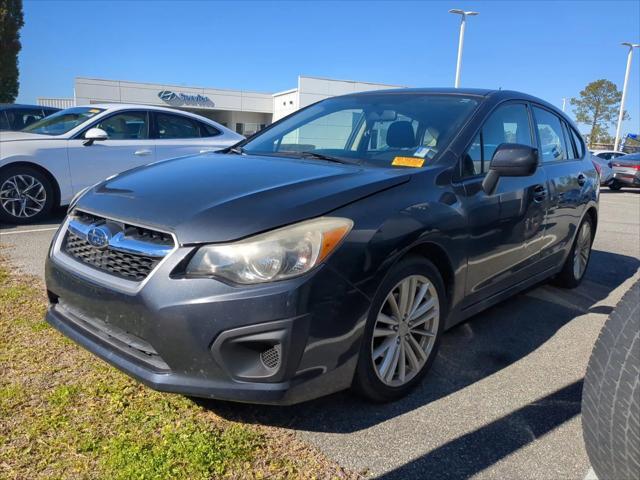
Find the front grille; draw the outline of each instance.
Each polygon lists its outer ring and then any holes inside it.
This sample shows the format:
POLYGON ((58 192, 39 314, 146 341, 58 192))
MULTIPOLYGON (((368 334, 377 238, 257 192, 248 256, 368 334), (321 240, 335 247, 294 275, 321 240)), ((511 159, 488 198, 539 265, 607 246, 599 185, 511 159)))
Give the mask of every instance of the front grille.
POLYGON ((73 217, 63 240, 61 250, 79 262, 94 268, 122 278, 134 281, 143 281, 173 246, 173 240, 171 236, 165 233, 131 225, 116 222, 82 212, 78 212, 73 217), (86 232, 96 225, 101 226, 106 226, 117 232, 106 247, 96 247, 89 242, 86 232))
POLYGON ((161 259, 139 255, 136 255, 109 249, 102 250, 92 246, 86 240, 71 232, 68 232, 65 242, 64 251, 81 262, 96 268, 124 278, 136 281, 144 280, 161 259))

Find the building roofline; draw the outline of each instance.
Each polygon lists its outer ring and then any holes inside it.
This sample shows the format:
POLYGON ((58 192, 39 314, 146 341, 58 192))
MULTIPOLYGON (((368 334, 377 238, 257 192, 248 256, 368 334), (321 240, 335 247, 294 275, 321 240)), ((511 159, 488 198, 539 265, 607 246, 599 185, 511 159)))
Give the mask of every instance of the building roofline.
MULTIPOLYGON (((359 83, 373 85, 379 85, 398 88, 409 88, 405 85, 401 85, 382 83, 369 81, 365 81, 345 79, 340 79, 327 77, 308 75, 299 75, 298 80, 302 78, 306 78, 319 80, 330 81, 346 82, 353 83, 359 83)), ((297 84, 299 85, 299 80, 297 84)))
POLYGON ((159 85, 157 86, 168 87, 179 89, 184 89, 209 90, 215 90, 231 92, 236 92, 257 94, 266 95, 274 95, 270 92, 239 89, 235 89, 212 87, 205 87, 184 85, 180 85, 165 83, 141 82, 143 81, 123 80, 111 79, 92 77, 86 77, 76 76, 74 81, 83 80, 90 80, 110 82, 138 84, 159 85))

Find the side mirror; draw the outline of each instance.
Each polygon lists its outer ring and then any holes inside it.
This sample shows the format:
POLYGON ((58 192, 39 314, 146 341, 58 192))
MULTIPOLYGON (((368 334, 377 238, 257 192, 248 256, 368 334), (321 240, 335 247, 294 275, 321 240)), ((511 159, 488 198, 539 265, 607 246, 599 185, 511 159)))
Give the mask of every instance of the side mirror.
POLYGON ((99 128, 91 128, 84 134, 85 141, 83 145, 88 146, 92 145, 96 141, 102 141, 108 139, 108 134, 103 130, 99 128))
POLYGON ((494 154, 489 167, 489 171, 485 177, 482 184, 484 192, 488 194, 492 194, 498 181, 501 176, 510 177, 516 177, 529 176, 535 173, 538 163, 538 150, 530 146, 520 144, 504 143, 499 145, 494 154))

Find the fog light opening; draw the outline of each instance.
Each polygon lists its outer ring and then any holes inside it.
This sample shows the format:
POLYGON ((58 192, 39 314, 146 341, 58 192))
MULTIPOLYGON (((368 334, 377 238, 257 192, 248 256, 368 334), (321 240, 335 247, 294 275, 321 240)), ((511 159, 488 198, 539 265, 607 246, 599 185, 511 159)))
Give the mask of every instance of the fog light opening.
POLYGON ((279 368, 281 359, 281 346, 282 345, 278 344, 266 349, 261 352, 260 357, 262 363, 265 368, 269 370, 276 370, 279 368))

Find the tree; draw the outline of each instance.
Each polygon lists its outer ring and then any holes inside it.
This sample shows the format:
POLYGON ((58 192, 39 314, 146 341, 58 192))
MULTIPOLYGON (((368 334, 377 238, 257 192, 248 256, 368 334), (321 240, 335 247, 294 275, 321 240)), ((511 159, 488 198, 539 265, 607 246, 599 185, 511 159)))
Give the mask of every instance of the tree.
POLYGON ((0 102, 5 102, 10 103, 14 102, 19 90, 19 81, 18 54, 21 50, 20 35, 20 30, 24 24, 22 2, 22 0, 0 0, 0 102))
MULTIPOLYGON (((619 112, 621 97, 622 95, 613 82, 605 79, 601 79, 590 83, 581 91, 579 98, 572 98, 570 102, 574 109, 577 122, 592 125, 588 137, 590 146, 596 143, 605 143, 612 138, 608 133, 608 129, 612 122, 616 119, 619 112)), ((624 112, 624 119, 628 119, 628 113, 624 112)))

